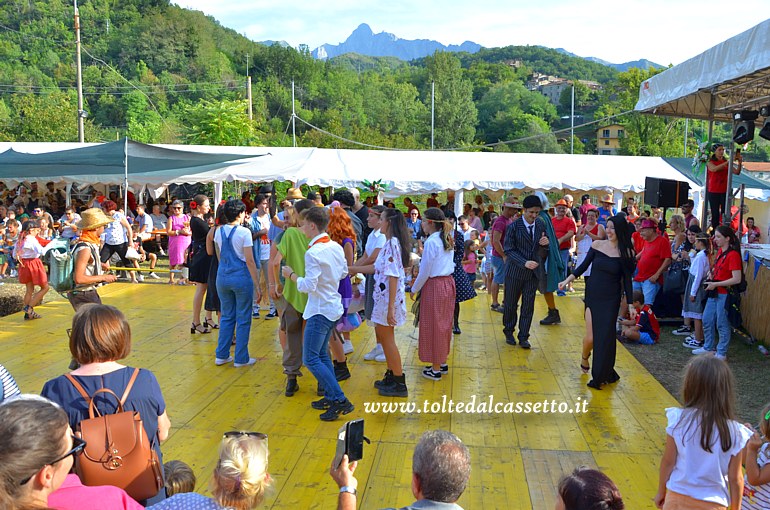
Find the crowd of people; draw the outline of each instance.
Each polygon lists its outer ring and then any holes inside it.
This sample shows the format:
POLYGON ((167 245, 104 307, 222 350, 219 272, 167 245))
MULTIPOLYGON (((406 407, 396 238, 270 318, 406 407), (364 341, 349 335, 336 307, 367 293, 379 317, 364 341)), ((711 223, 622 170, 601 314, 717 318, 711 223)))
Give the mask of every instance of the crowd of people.
MULTIPOLYGON (((73 244, 75 286, 67 295, 76 312, 70 333, 71 372, 46 383, 41 398, 21 398, 11 376, 2 368, 4 399, 0 413, 22 413, 49 425, 52 440, 29 448, 31 459, 0 468, 12 482, 31 474, 20 487, 4 485, 5 497, 18 508, 54 500, 64 509, 91 488, 84 480, 69 479, 70 460, 86 448, 80 436, 73 436, 94 407, 103 415, 125 409, 138 413, 159 463, 164 463, 161 448, 171 425, 159 382, 150 371, 121 365, 131 350, 130 326, 120 310, 100 303, 98 286, 115 281, 109 264, 122 264, 130 281, 141 281, 133 249, 155 263, 158 256, 169 256, 170 283, 195 284, 190 334, 218 333, 214 365, 247 368, 258 361, 248 353, 253 319, 278 319, 286 397, 297 395, 303 364, 316 380, 313 393, 323 398, 307 402, 326 422, 356 410, 340 383, 352 377, 345 358, 355 348, 348 333, 366 323, 374 329, 377 344, 363 359, 387 364, 384 376, 372 383, 379 396, 407 398, 414 375, 438 384, 448 374, 453 338, 460 333, 460 304, 486 289, 492 310, 501 313, 506 345, 528 349, 537 293, 542 294, 548 311, 539 324, 555 328, 563 322, 556 302, 572 291, 575 278, 585 278, 585 329, 579 369, 592 375, 587 385, 596 391, 621 379, 615 368, 616 340, 652 344, 661 338, 654 307, 659 294, 674 295, 687 322, 674 333, 688 335, 683 344, 698 355, 686 368, 684 409, 668 410, 668 438, 656 503, 663 508, 687 507, 688 497, 734 506, 742 491, 741 462, 747 463, 747 481, 765 498, 767 448, 734 418, 727 353, 731 334, 728 302, 743 280, 739 238, 731 227, 719 224, 710 236, 701 231, 690 200, 666 223, 657 210, 641 211, 633 199, 618 212, 610 195, 602 196, 597 208, 585 194, 578 208, 570 194, 557 199, 552 209, 544 193, 506 199, 499 212, 480 194, 456 216, 453 196, 442 206, 433 195, 423 210, 406 197, 404 212, 392 203, 366 206, 357 190, 338 189, 329 199, 291 187, 278 203, 274 187, 266 185, 256 195, 223 201, 214 211, 207 196, 198 194, 186 205, 182 200, 154 204, 150 215, 140 203, 124 212, 116 196, 93 200, 81 209, 67 206, 58 222, 45 217, 56 198, 44 202, 36 191, 28 196, 32 217, 23 221, 11 246, 20 281, 25 284, 24 317, 29 320, 40 317, 34 309, 49 287, 40 256, 54 229, 73 244), (415 375, 406 373, 396 339, 396 328, 406 324, 411 309, 418 331, 418 360, 427 365, 415 375), (694 457, 710 485, 706 488, 687 485, 694 457), (120 402, 94 395, 102 389, 111 390, 120 402)), ((213 499, 192 493, 171 488, 172 473, 190 471, 166 466, 165 488, 137 503, 162 508, 252 508, 262 501, 271 483, 267 468, 267 437, 259 432, 225 432, 212 482, 213 499)), ((426 433, 415 450, 413 491, 416 499, 454 504, 465 489, 470 472, 469 450, 450 432, 426 433), (446 474, 426 467, 442 455, 448 456, 446 474)), ((594 498, 609 508, 624 508, 618 489, 602 473, 580 468, 560 483, 557 508, 580 509, 594 498)), ((341 488, 339 508, 356 508, 355 464, 345 460, 330 473, 341 488)), ((104 494, 122 501, 120 508, 131 508, 135 500, 117 489, 104 494)), ((0 466, 11 444, 0 439, 0 466)), ((18 221, 6 218, 6 235, 18 221)), ((22 419, 12 432, 24 435, 22 419)))

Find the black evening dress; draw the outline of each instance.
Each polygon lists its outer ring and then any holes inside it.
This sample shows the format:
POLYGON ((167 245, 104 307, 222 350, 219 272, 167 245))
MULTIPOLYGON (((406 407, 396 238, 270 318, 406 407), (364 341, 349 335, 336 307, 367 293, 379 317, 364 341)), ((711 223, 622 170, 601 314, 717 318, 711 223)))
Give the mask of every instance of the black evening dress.
POLYGON ((585 299, 586 308, 591 310, 592 319, 593 347, 592 380, 588 385, 597 389, 603 384, 616 382, 620 378, 614 368, 616 356, 616 334, 617 318, 621 300, 621 292, 625 293, 628 302, 632 302, 632 269, 624 267, 620 257, 611 257, 592 247, 583 261, 574 271, 576 277, 581 275, 592 263, 591 276, 586 284, 585 299))
POLYGON ((208 282, 211 263, 211 256, 206 253, 206 238, 209 230, 209 226, 207 222, 201 218, 196 216, 191 219, 190 223, 192 234, 192 241, 190 247, 189 280, 196 283, 207 284, 208 282))

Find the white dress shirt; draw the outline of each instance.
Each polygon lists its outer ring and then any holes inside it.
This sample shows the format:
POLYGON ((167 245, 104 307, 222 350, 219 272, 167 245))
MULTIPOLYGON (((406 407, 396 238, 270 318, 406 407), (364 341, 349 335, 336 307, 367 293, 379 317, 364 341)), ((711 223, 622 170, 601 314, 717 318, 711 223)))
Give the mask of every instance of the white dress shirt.
POLYGON ((443 233, 439 231, 432 234, 425 240, 418 276, 412 286, 412 292, 417 292, 422 288, 429 278, 452 275, 455 267, 454 262, 454 252, 453 247, 446 251, 441 237, 443 233))
POLYGON ((343 307, 341 301, 341 296, 338 291, 339 283, 348 273, 346 260, 343 248, 335 242, 316 242, 329 235, 325 233, 315 237, 310 241, 308 250, 305 254, 305 276, 297 278, 296 284, 299 291, 308 294, 308 301, 303 314, 305 320, 319 314, 331 321, 337 321, 343 314, 343 307))

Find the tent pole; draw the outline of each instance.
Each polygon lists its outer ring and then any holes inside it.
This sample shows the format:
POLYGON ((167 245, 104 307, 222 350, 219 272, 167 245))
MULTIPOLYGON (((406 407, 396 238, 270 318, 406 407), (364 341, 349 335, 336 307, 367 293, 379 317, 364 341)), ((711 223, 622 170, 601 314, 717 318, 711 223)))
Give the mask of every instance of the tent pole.
MULTIPOLYGON (((709 177, 709 172, 707 166, 704 171, 704 184, 702 189, 703 193, 702 216, 703 221, 702 226, 703 231, 706 232, 707 226, 710 222, 707 214, 708 212, 708 206, 707 193, 709 177)), ((715 105, 715 97, 712 90, 710 101, 707 148, 710 150, 712 144, 713 128, 714 126, 713 113, 715 105)))
POLYGON ((124 186, 124 214, 128 215, 128 138, 126 137, 124 141, 124 186))
POLYGON ((71 182, 66 184, 66 199, 65 206, 68 207, 72 205, 71 199, 72 191, 72 184, 71 182))
MULTIPOLYGON (((728 164, 727 187, 724 199, 725 201, 722 220, 720 224, 730 225, 732 219, 730 210, 734 200, 733 189, 733 176, 734 160, 733 158, 735 149, 734 144, 730 144, 731 150, 727 156, 728 158, 728 164)), ((732 124, 732 129, 731 133, 735 133, 735 127, 738 122, 734 120, 732 124)))
POLYGON ((745 201, 745 184, 740 184, 740 200, 739 215, 739 219, 737 237, 740 243, 742 240, 743 235, 742 231, 744 222, 744 214, 743 209, 745 201))

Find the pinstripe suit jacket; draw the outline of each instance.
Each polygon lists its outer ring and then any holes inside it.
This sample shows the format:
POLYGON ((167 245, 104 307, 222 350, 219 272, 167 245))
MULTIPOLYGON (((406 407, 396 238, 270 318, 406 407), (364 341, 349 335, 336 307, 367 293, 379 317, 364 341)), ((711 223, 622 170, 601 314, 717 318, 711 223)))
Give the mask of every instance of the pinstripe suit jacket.
POLYGON ((534 240, 530 237, 529 232, 522 218, 518 218, 509 225, 506 229, 503 248, 507 257, 506 266, 506 277, 517 279, 540 278, 544 270, 543 264, 547 251, 547 247, 541 247, 538 243, 545 230, 542 222, 536 220, 534 230, 534 240), (540 266, 534 271, 526 268, 524 264, 531 260, 538 262, 540 266))

